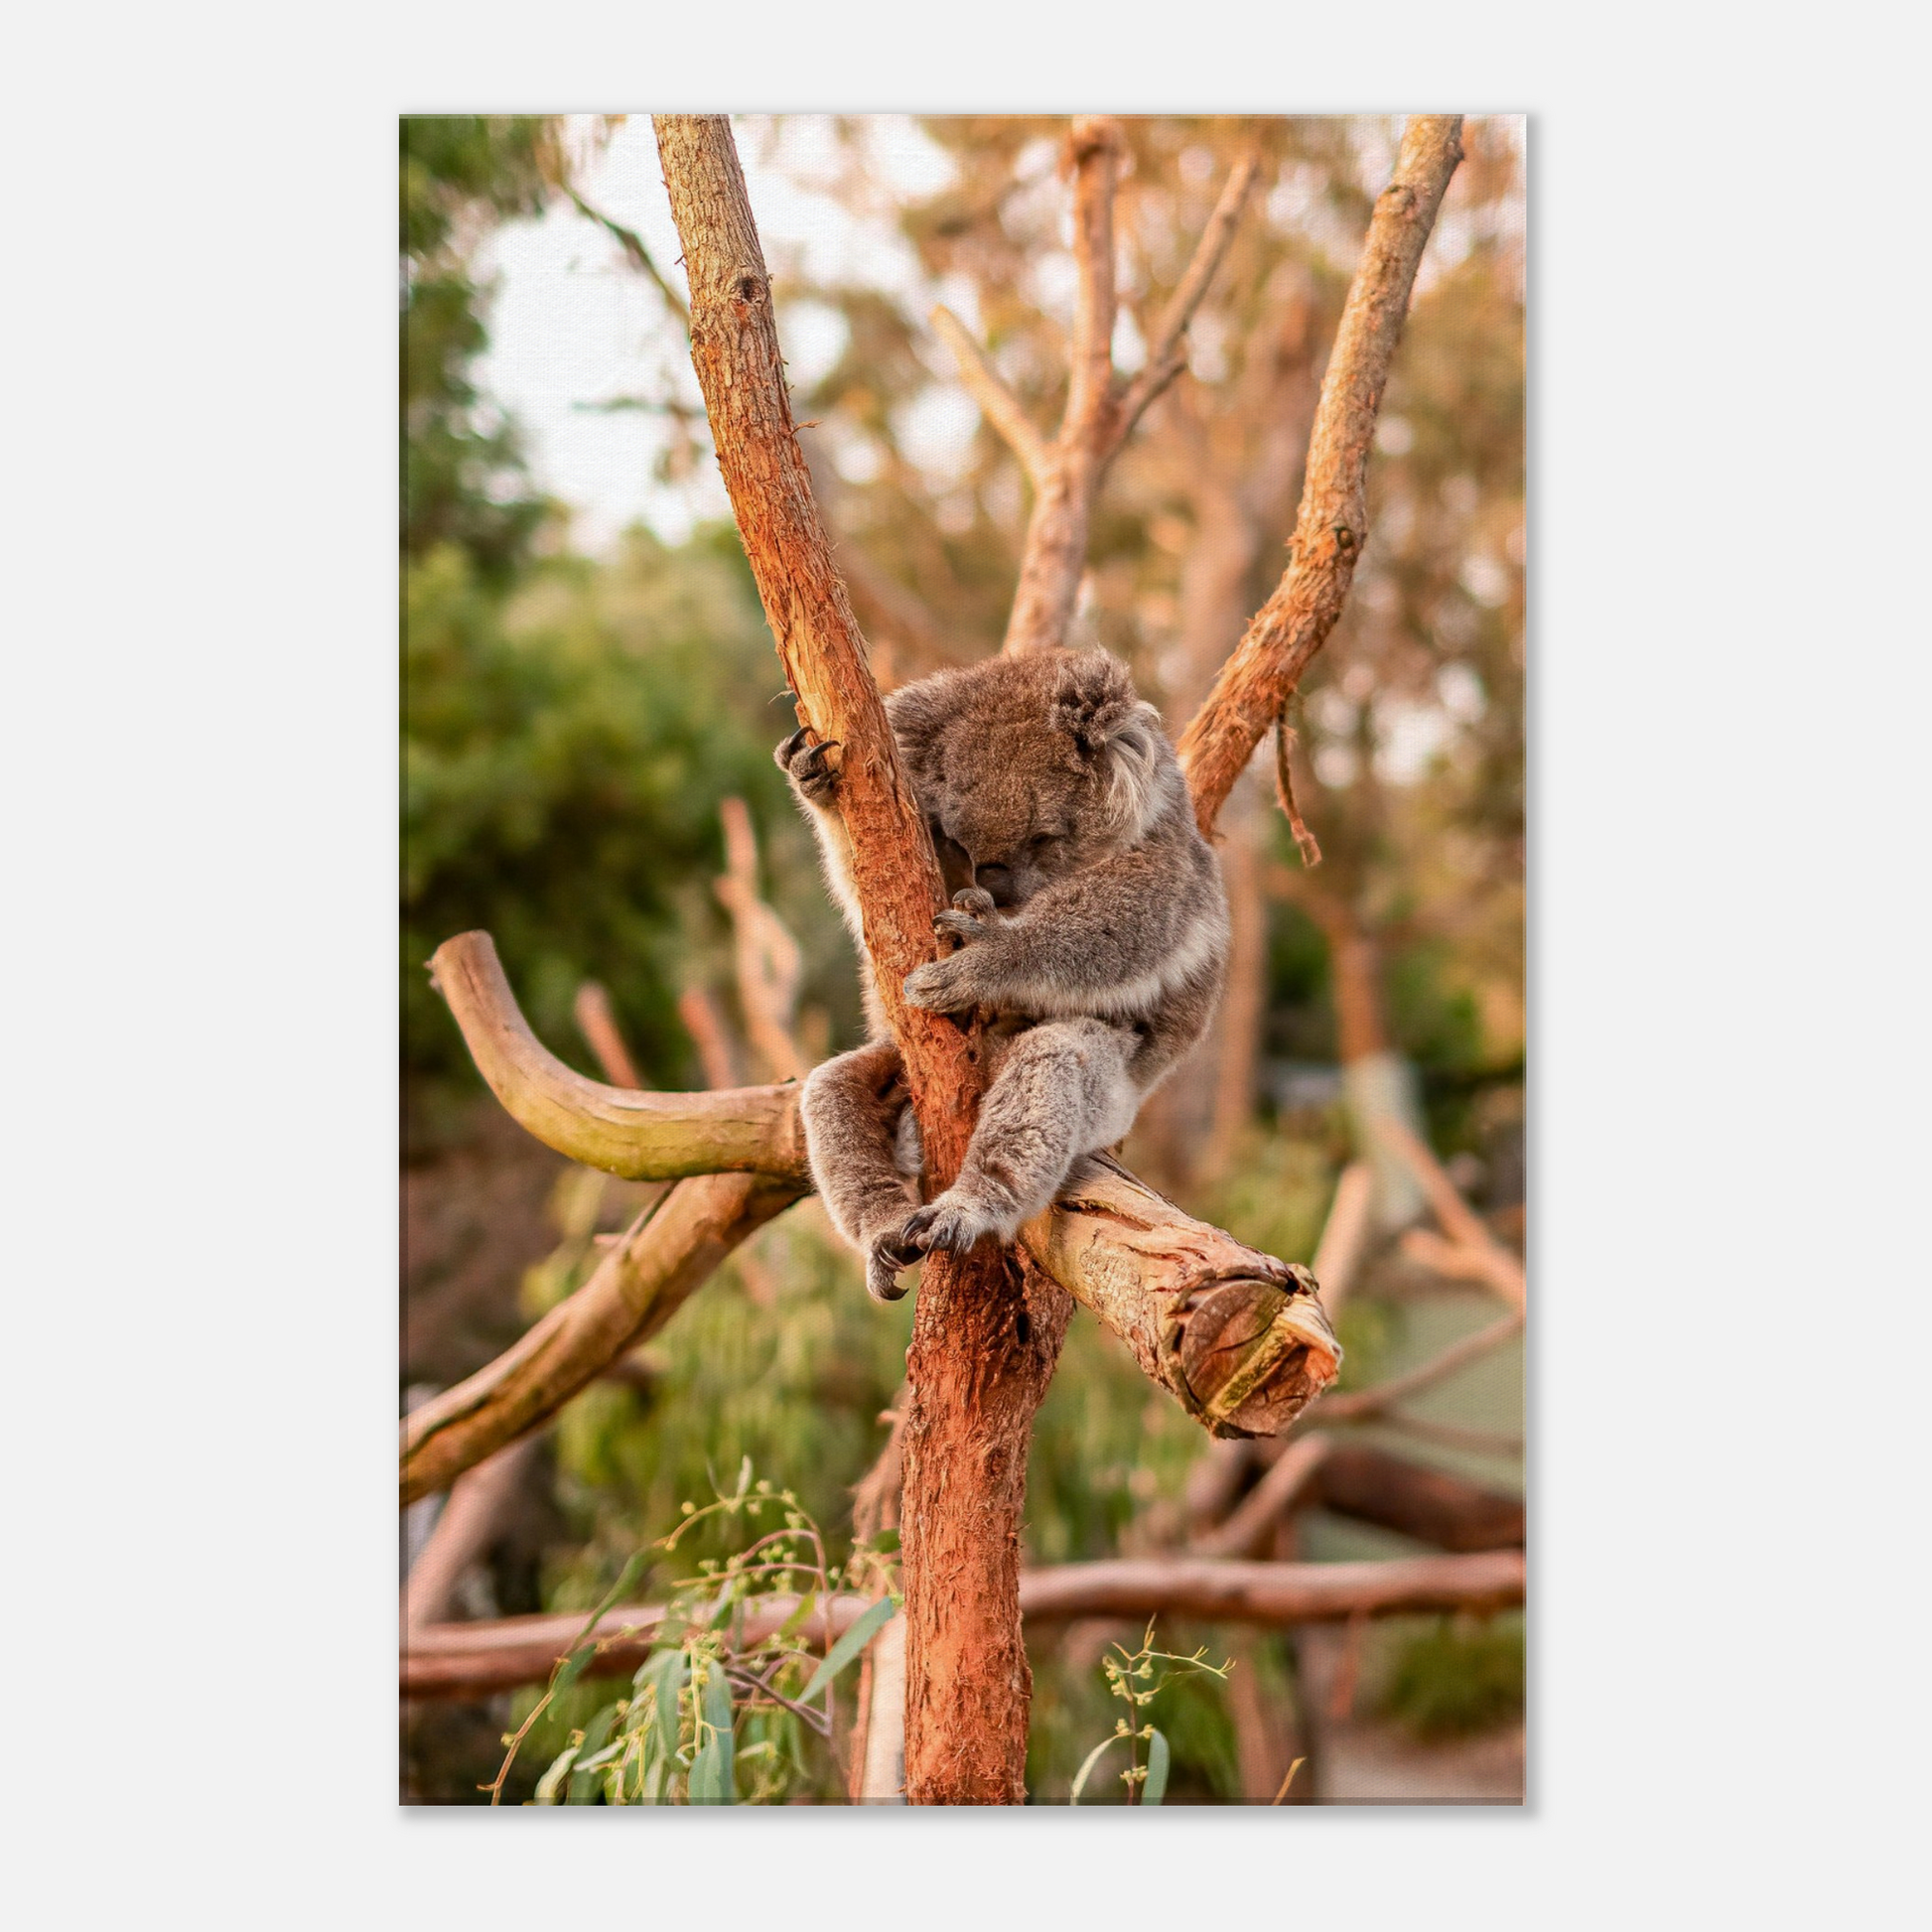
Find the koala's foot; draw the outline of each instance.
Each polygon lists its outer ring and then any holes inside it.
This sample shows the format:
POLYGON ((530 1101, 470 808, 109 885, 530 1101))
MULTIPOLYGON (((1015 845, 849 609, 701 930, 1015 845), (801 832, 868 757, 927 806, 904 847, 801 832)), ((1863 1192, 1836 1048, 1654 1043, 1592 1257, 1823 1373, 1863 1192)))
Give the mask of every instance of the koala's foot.
POLYGON ((817 803, 829 803, 836 788, 838 769, 825 758, 828 752, 839 747, 840 741, 829 741, 815 745, 807 744, 808 728, 802 727, 774 749, 774 760, 807 799, 817 803))
POLYGON ((922 1250, 905 1241, 902 1225, 892 1229, 874 1239, 867 1252, 867 1292, 875 1302, 888 1303, 902 1299, 907 1290, 898 1284, 898 1276, 922 1259, 922 1250))

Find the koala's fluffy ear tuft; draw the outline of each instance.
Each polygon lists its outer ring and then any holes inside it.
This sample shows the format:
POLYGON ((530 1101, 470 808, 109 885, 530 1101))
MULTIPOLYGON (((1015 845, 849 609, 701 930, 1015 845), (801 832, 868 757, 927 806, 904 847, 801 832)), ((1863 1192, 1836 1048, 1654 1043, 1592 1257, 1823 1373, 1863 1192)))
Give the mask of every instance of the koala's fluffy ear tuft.
POLYGON ((1061 667, 1054 692, 1054 721, 1072 740, 1077 752, 1106 781, 1109 811, 1118 832, 1133 840, 1143 834, 1156 811, 1161 791, 1163 737, 1158 711, 1136 697, 1127 668, 1103 649, 1075 655, 1061 667))

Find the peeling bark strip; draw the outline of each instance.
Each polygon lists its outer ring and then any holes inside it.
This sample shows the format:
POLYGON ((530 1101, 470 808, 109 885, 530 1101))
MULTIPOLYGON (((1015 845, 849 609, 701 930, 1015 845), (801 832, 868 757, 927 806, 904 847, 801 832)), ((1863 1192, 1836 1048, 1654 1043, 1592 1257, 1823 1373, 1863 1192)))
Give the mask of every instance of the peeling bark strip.
POLYGON ((709 1174, 682 1180, 607 1254, 587 1283, 530 1328, 512 1347, 477 1373, 409 1414, 402 1431, 401 1503, 447 1487, 458 1475, 554 1413, 627 1349, 656 1332, 738 1245, 806 1191, 802 1184, 743 1174, 709 1174))
MULTIPOLYGON (((738 527, 804 725, 841 747, 840 799, 869 959, 903 1062, 924 1148, 929 1193, 956 1176, 975 1123, 983 1079, 978 1034, 903 1003, 903 977, 938 951, 930 920, 947 901, 929 839, 910 795, 843 583, 834 566, 790 414, 766 271, 727 117, 657 116, 653 123, 691 290, 693 359, 738 527)), ((925 1262, 907 1361, 909 1408, 903 1440, 906 1505, 901 1547, 907 1621, 907 1799, 918 1804, 1022 1803, 1031 1680, 1018 1615, 1018 1532, 1032 1420, 1046 1387, 1071 1307, 1062 1291, 1037 1277, 1025 1286, 1011 1258, 992 1252, 925 1262)))
POLYGON ((1407 125, 1393 179, 1378 199, 1327 368, 1313 426, 1290 564, 1275 592, 1257 615, 1178 746, 1203 831, 1211 832, 1222 802, 1341 612, 1367 532, 1364 476, 1375 423, 1421 256, 1451 174, 1461 158, 1460 116, 1412 116, 1407 125))
POLYGON ((758 1173, 809 1186, 795 1087, 769 1086, 686 1094, 666 1094, 607 1086, 577 1073, 538 1042, 514 1000, 489 933, 475 930, 447 940, 429 961, 434 983, 449 1005, 480 1070, 506 1111, 540 1142, 586 1165, 627 1179, 672 1179, 717 1173, 758 1173))

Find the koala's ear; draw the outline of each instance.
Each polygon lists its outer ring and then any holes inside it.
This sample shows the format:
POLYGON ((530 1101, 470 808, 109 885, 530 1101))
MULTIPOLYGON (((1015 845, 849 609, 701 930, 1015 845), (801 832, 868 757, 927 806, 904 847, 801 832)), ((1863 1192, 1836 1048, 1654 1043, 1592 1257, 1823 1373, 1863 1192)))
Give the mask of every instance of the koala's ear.
POLYGON ((1061 669, 1055 693, 1055 721, 1072 739, 1076 749, 1105 784, 1108 811, 1118 831, 1130 838, 1139 838, 1154 815, 1162 789, 1162 755, 1165 743, 1158 711, 1135 696, 1126 668, 1105 651, 1091 651, 1074 658, 1061 669))

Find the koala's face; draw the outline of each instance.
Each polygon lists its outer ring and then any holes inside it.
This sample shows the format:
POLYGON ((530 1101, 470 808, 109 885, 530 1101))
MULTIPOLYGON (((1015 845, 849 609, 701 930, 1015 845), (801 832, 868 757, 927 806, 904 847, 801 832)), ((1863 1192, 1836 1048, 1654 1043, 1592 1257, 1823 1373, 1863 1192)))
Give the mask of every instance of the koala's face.
POLYGON ((978 885, 1002 907, 1022 905, 1049 882, 1102 860, 1138 841, 1176 767, 1152 709, 1135 699, 1124 665, 1097 651, 1044 658, 1000 659, 903 688, 893 702, 894 727, 905 744, 949 891, 978 885))
POLYGON ((1064 767, 1049 730, 1014 720, 987 728, 974 757, 948 761, 949 782, 939 797, 928 800, 935 843, 950 890, 976 884, 1002 906, 1022 905, 1048 882, 1116 851, 1118 841, 1095 808, 1095 787, 1088 773, 1064 767))

